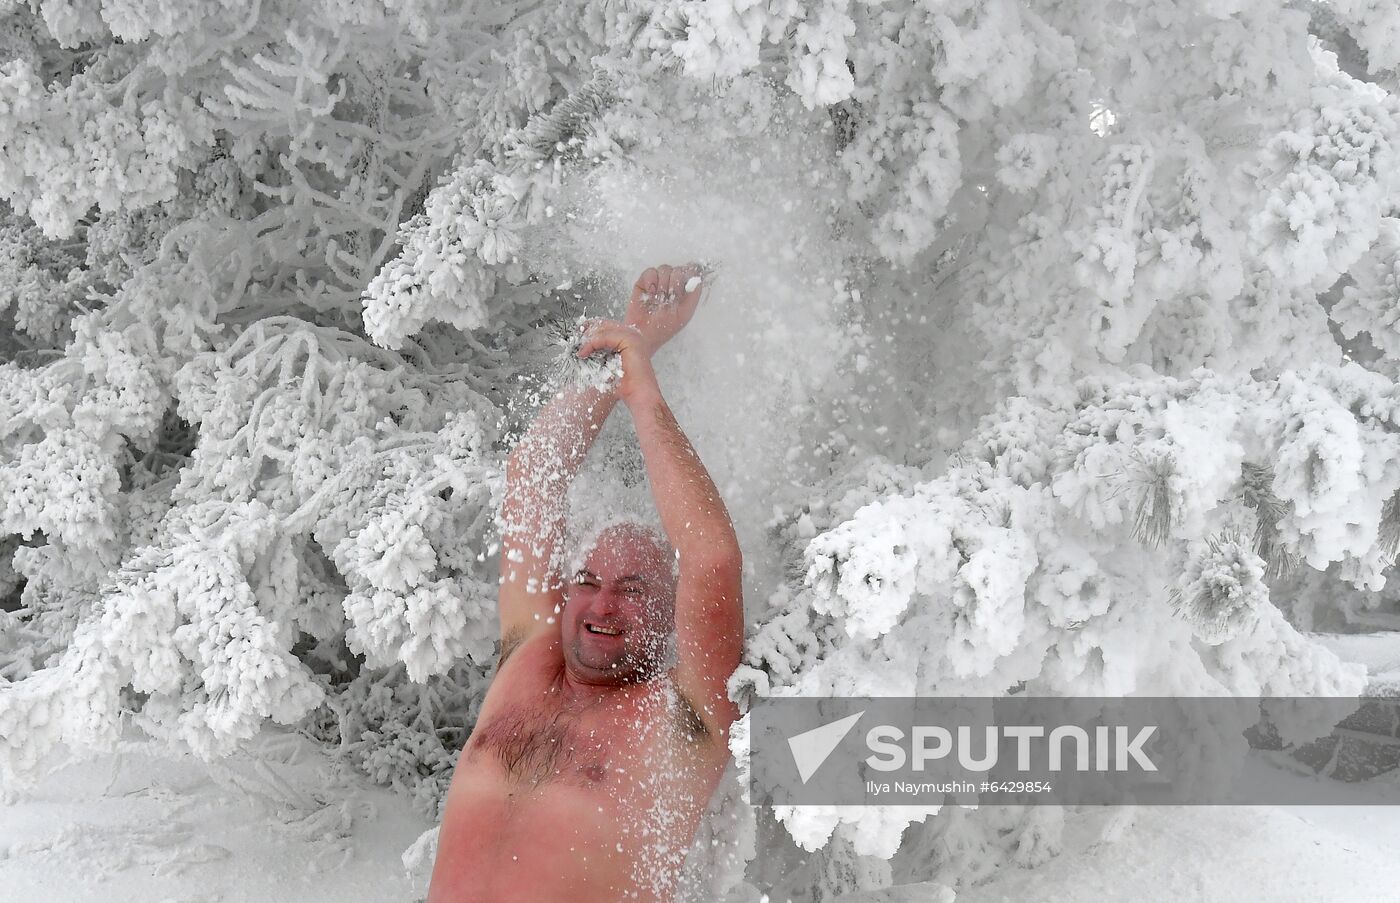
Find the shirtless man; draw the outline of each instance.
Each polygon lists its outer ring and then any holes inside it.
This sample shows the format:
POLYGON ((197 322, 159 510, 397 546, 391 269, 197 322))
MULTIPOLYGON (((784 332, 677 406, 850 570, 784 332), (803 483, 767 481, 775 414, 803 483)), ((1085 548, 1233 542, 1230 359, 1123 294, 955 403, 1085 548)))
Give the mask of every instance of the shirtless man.
POLYGON ((620 355, 623 373, 613 389, 565 388, 542 410, 508 459, 499 604, 501 650, 497 673, 457 765, 445 807, 428 903, 603 903, 669 900, 699 820, 728 761, 727 733, 738 712, 727 697, 726 680, 739 664, 742 643, 741 556, 735 533, 719 493, 661 395, 650 356, 688 322, 699 303, 698 268, 664 266, 644 272, 633 288, 625 323, 596 321, 586 334, 579 357, 606 350, 620 355), (630 409, 665 537, 632 522, 603 530, 578 567, 565 576, 559 564, 567 488, 617 400, 630 409))

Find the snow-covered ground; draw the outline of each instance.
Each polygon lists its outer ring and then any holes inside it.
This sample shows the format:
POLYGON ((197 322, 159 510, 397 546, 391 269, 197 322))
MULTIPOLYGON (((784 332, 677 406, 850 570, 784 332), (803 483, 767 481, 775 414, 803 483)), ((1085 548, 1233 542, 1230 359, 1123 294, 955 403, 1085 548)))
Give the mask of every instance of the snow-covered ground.
MULTIPOLYGON (((990 883, 962 892, 957 903, 1020 903, 1033 900, 1060 903, 1133 903, 1152 901, 1295 903, 1393 903, 1400 898, 1400 806, 1351 806, 1243 807, 1232 806, 1158 807, 1137 809, 1135 822, 1109 844, 1096 842, 1101 832, 1095 829, 1113 814, 1105 812, 1067 826, 1065 854, 1034 870, 1005 870, 990 883)), ((1308 780, 1280 772, 1274 778, 1283 781, 1308 780)), ((1362 787, 1355 788, 1359 800, 1367 791, 1362 787)))
POLYGON ((1309 634, 1309 637, 1332 651, 1343 661, 1359 663, 1366 667, 1368 674, 1367 695, 1400 696, 1400 631, 1387 630, 1370 633, 1352 634, 1309 634))
MULTIPOLYGON (((297 737, 268 735, 261 758, 238 759, 213 767, 132 741, 110 757, 61 769, 20 800, 5 807, 0 822, 0 899, 7 903, 227 903, 261 901, 409 903, 422 894, 400 856, 429 825, 406 802, 335 768, 322 752, 297 737)), ((1400 807, 1356 806, 1313 807, 1168 807, 1139 809, 1126 819, 1123 810, 1094 810, 1068 823, 1063 854, 1037 869, 1006 869, 990 882, 957 895, 959 903, 1111 901, 1257 901, 1261 903, 1378 903, 1400 899, 1400 807), (1111 823, 1116 842, 1100 840, 1111 823)), ((926 886, 859 896, 862 901, 939 901, 937 890, 926 886)), ((1248 778, 1253 781, 1310 782, 1257 760, 1248 778)), ((1345 791, 1365 800, 1372 790, 1360 784, 1345 791)))
POLYGON ((7 903, 136 903, 237 903, 241 901, 337 901, 409 901, 418 897, 399 857, 429 825, 404 800, 334 767, 325 754, 300 737, 282 735, 266 742, 267 763, 246 756, 209 767, 193 757, 158 752, 146 744, 128 743, 114 755, 58 770, 20 800, 0 809, 0 899, 7 903))

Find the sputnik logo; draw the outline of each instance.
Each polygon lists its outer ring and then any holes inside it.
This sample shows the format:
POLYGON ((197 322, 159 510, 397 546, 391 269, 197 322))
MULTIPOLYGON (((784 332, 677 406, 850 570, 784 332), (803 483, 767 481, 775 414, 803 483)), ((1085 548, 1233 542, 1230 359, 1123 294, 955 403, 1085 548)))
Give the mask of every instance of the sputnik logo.
POLYGON ((828 758, 865 712, 863 710, 854 714, 790 737, 788 743, 801 780, 804 785, 828 758))

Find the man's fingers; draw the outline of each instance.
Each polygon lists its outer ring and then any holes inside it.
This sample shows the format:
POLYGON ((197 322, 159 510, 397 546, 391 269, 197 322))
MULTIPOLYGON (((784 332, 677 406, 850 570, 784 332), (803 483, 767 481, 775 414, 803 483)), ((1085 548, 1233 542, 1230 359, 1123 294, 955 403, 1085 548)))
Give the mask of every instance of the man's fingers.
POLYGON ((679 300, 684 294, 684 285, 688 278, 683 267, 675 267, 669 275, 667 291, 673 300, 679 300))
POLYGON ((679 307, 692 312, 703 290, 703 266, 693 262, 680 266, 662 264, 644 271, 634 286, 631 304, 643 303, 646 310, 655 315, 662 307, 679 307))
POLYGON ((693 315, 699 304, 706 287, 704 281, 702 268, 697 264, 691 264, 681 269, 681 285, 677 296, 679 300, 680 314, 687 322, 693 315))
POLYGON ((586 358, 597 352, 621 352, 626 350, 630 342, 638 336, 637 330, 614 321, 599 320, 592 323, 585 333, 577 354, 578 358, 586 358))
POLYGON ((658 290, 661 296, 661 300, 669 303, 673 301, 672 290, 673 267, 663 264, 657 268, 658 272, 658 290))
POLYGON ((609 341, 606 336, 595 334, 584 338, 577 353, 578 358, 585 359, 599 352, 614 352, 618 350, 616 344, 609 341))
POLYGON ((683 291, 687 293, 697 292, 703 287, 703 270, 699 263, 690 263, 680 269, 684 276, 681 285, 683 291))
POLYGON ((631 303, 654 298, 659 292, 658 286, 659 274, 655 268, 647 268, 640 276, 634 285, 631 299, 631 303))

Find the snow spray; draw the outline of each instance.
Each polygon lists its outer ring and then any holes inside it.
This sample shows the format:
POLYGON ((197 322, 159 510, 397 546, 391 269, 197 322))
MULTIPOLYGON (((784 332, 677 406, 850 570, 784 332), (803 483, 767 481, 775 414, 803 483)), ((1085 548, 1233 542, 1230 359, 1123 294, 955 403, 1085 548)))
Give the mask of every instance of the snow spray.
MULTIPOLYGON (((803 462, 815 444, 813 410, 822 398, 838 394, 830 388, 851 342, 842 329, 848 302, 843 247, 831 228, 832 192, 839 181, 829 143, 809 132, 786 126, 783 111, 772 106, 786 101, 759 91, 697 100, 698 116, 683 123, 670 123, 656 144, 629 150, 628 158, 573 175, 550 219, 531 239, 531 259, 554 269, 546 275, 564 286, 585 286, 599 300, 588 316, 621 317, 635 279, 649 266, 701 262, 705 293, 694 320, 654 360, 662 390, 725 499, 750 564, 750 600, 760 600, 785 576, 775 562, 765 571, 775 488, 809 484, 803 462)), ((583 362, 583 378, 593 378, 602 362, 583 362)))

